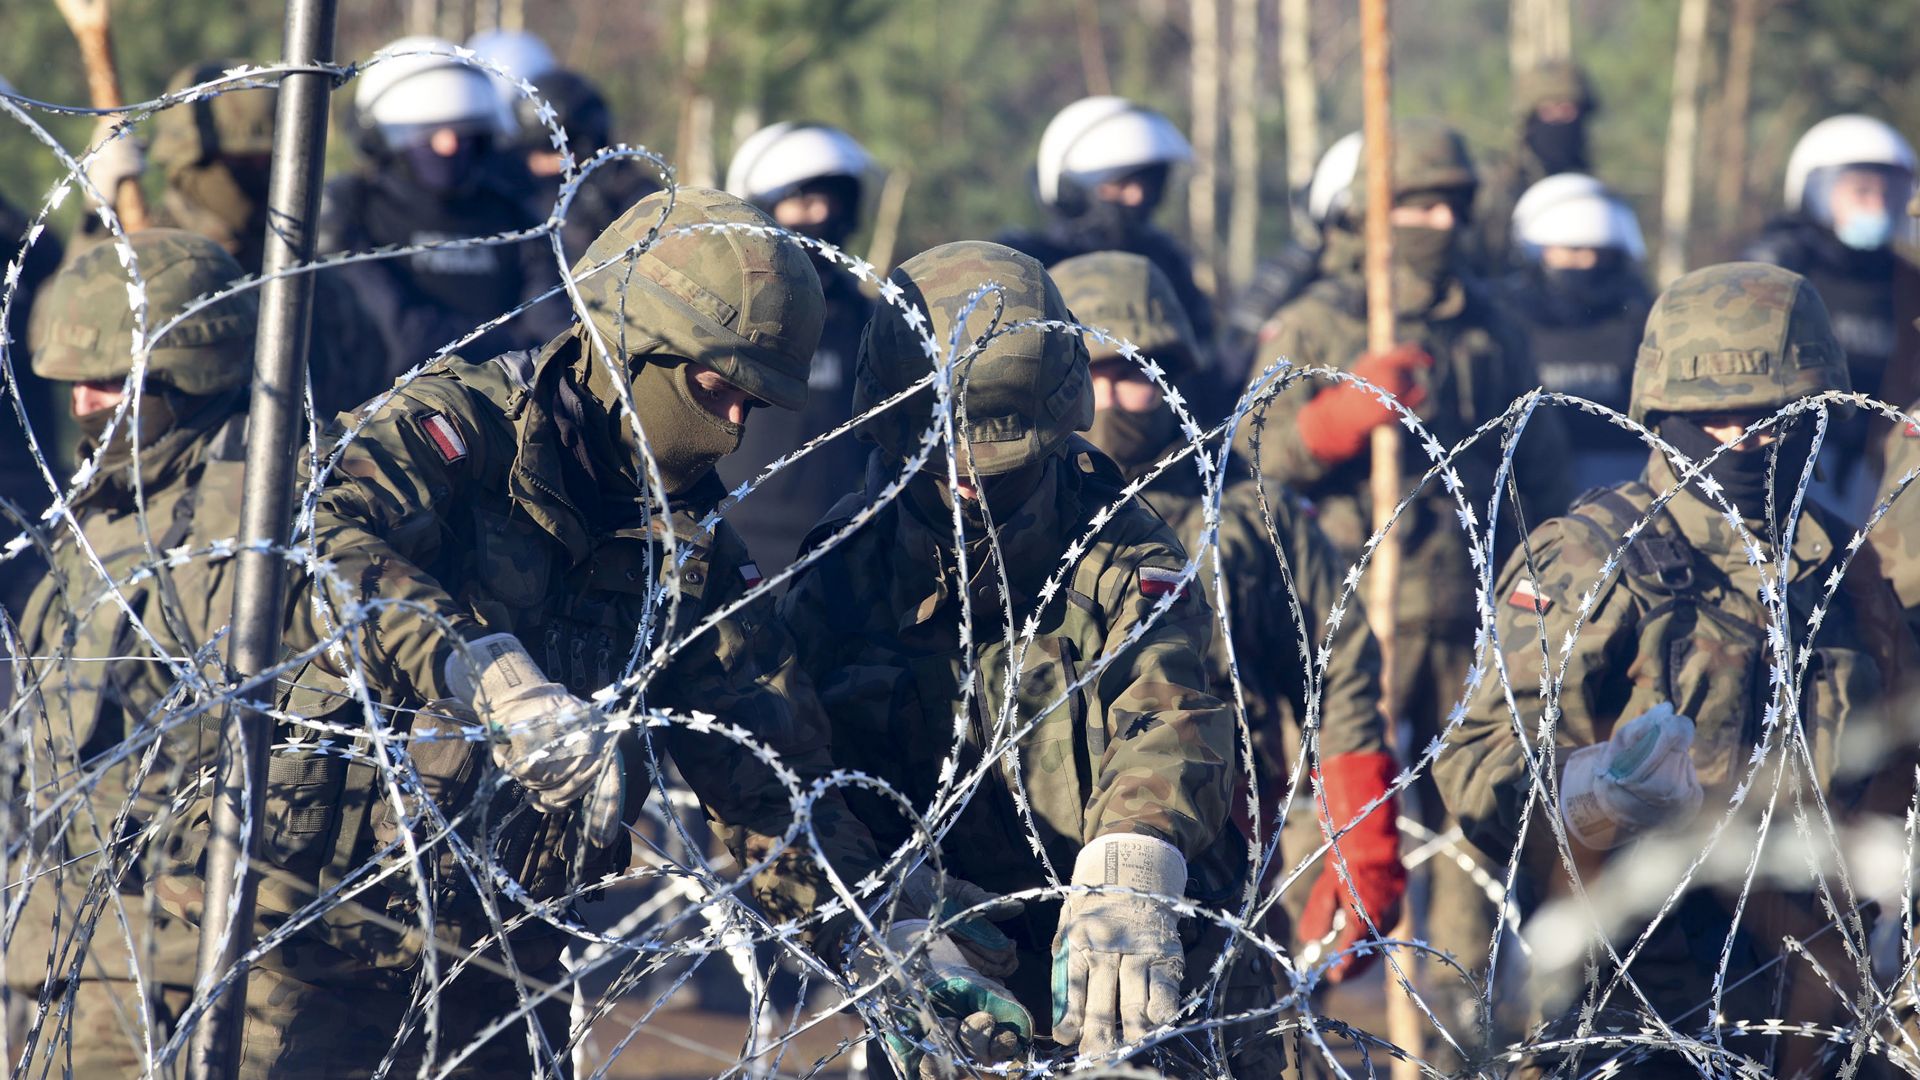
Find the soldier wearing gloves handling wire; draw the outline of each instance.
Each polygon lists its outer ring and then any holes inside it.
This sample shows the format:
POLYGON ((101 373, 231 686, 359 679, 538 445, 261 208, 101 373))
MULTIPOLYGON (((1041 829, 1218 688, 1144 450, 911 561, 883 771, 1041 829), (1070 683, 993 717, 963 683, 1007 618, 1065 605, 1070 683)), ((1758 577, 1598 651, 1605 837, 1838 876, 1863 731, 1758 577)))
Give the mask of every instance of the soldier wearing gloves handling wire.
MULTIPOLYGON (((1245 944, 1217 980, 1212 967, 1231 938, 1205 911, 1238 910, 1251 860, 1228 811, 1235 759, 1232 713, 1209 691, 1205 657, 1213 623, 1200 591, 1182 582, 1187 556, 1168 526, 1124 489, 1116 465, 1078 435, 1095 420, 1087 351, 1078 333, 1012 327, 1023 320, 1071 318, 1057 288, 1037 261, 999 244, 962 241, 912 257, 889 277, 910 308, 882 306, 866 331, 854 377, 856 415, 906 391, 936 369, 918 327, 945 348, 971 294, 990 281, 999 286, 966 316, 955 373, 960 407, 953 463, 938 445, 917 471, 905 472, 934 420, 932 387, 865 421, 862 435, 875 443, 861 489, 843 499, 806 541, 819 554, 778 606, 832 725, 837 763, 883 778, 943 835, 937 853, 947 871, 993 894, 1060 888, 1065 899, 1030 899, 1016 911, 978 897, 974 936, 993 945, 944 959, 965 1006, 946 1009, 951 1034, 914 1026, 895 1040, 909 1074, 930 1075, 951 1055, 985 1064, 1017 1059, 1050 1018, 1052 1040, 1087 1059, 1132 1054, 1183 1074, 1222 1067, 1242 1077, 1276 1076, 1285 1059, 1268 1017, 1153 1042, 1169 1025, 1270 1007, 1276 998, 1266 956, 1245 944), (1171 903, 1184 897, 1203 913, 1186 919, 1171 903)), ((925 838, 897 801, 854 788, 847 802, 885 848, 925 838)))
POLYGON ((1858 912, 1830 925, 1800 856, 1778 849, 1793 840, 1791 823, 1772 820, 1757 882, 1714 868, 1748 863, 1776 782, 1799 790, 1814 783, 1837 821, 1851 824, 1865 811, 1904 815, 1913 771, 1892 737, 1890 698, 1913 674, 1916 650, 1871 546, 1849 556, 1850 529, 1810 500, 1796 505, 1816 423, 1810 411, 1765 429, 1760 422, 1809 395, 1849 388, 1847 365, 1820 297, 1804 277, 1757 263, 1727 263, 1681 277, 1653 304, 1635 371, 1630 411, 1688 459, 1653 452, 1639 478, 1586 494, 1567 515, 1541 524, 1508 562, 1493 598, 1505 679, 1490 670, 1435 772, 1439 788, 1471 837, 1492 854, 1519 859, 1521 897, 1565 895, 1568 855, 1608 927, 1582 919, 1582 932, 1606 932, 1622 955, 1635 949, 1624 986, 1603 954, 1572 949, 1572 970, 1599 956, 1590 987, 1546 985, 1532 996, 1546 1005, 1550 1048, 1535 1052, 1524 1074, 1582 1075, 1617 1057, 1622 1076, 1675 1077, 1710 1074, 1838 1075, 1845 1042, 1743 1029, 1780 1016, 1815 1027, 1857 1024, 1854 995, 1867 993, 1866 944, 1858 912), (1649 1011, 1691 1043, 1683 1055, 1669 1038, 1619 1040, 1651 1031, 1649 1011), (1682 889, 1679 872, 1710 842, 1715 857, 1682 889), (1670 873, 1644 910, 1618 899, 1670 873), (1569 843, 1561 849, 1547 814, 1557 814, 1569 843), (1524 834, 1520 822, 1530 799, 1537 805, 1524 834), (1550 730, 1552 751, 1533 739, 1550 730))

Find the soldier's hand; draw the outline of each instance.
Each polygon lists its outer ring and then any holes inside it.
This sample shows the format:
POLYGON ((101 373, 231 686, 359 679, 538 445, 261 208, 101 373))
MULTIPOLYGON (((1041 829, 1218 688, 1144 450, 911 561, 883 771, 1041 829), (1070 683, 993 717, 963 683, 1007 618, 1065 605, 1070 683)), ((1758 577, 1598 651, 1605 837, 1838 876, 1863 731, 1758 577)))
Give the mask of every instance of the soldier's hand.
MULTIPOLYGON (((1350 460, 1367 447, 1371 431, 1394 420, 1397 413, 1378 398, 1375 391, 1343 381, 1321 391, 1299 412, 1296 425, 1306 449, 1322 462, 1332 466, 1350 460)), ((1352 373, 1383 389, 1409 408, 1417 408, 1425 399, 1425 393, 1413 374, 1432 366, 1433 358, 1417 346, 1404 344, 1386 352, 1365 355, 1352 367, 1352 373)))
POLYGON ((1586 846, 1600 851, 1613 848, 1648 830, 1684 826, 1698 811, 1704 797, 1690 754, 1695 729, 1693 721, 1664 702, 1618 727, 1608 742, 1575 750, 1568 758, 1560 793, 1560 810, 1572 836, 1586 846))
POLYGON ((493 736, 493 760, 527 789, 536 808, 547 813, 560 813, 579 800, 582 825, 588 843, 603 847, 611 844, 621 829, 626 780, 615 739, 598 709, 547 678, 516 637, 502 632, 469 642, 448 659, 446 682, 454 695, 469 703, 493 736))
POLYGON ((1400 854, 1396 799, 1389 797, 1361 819, 1360 810, 1389 791, 1398 768, 1390 753, 1341 753, 1326 758, 1321 769, 1321 792, 1328 811, 1323 827, 1343 831, 1336 842, 1345 863, 1347 881, 1343 882, 1330 852, 1311 890, 1301 920, 1299 935, 1308 943, 1303 959, 1316 963, 1322 951, 1342 953, 1327 969, 1326 980, 1335 984, 1365 972, 1377 958, 1374 952, 1347 951, 1369 934, 1368 921, 1359 916, 1362 909, 1383 934, 1397 924, 1408 878, 1400 854))
POLYGON ((903 918, 933 917, 946 925, 944 931, 977 970, 996 979, 1010 976, 1018 964, 1012 940, 990 921, 1010 918, 1023 912, 1025 903, 999 896, 955 875, 940 875, 930 864, 922 863, 902 881, 893 911, 903 918), (954 923, 946 922, 964 911, 971 915, 954 923))
POLYGON ((92 133, 90 145, 104 144, 86 166, 87 178, 104 199, 110 204, 114 201, 120 184, 127 180, 136 180, 144 173, 145 159, 139 144, 131 134, 113 139, 114 121, 104 117, 97 121, 92 133))
POLYGON ((1054 1012, 1053 1038, 1064 1045, 1076 1044, 1082 1055, 1102 1055, 1121 1043, 1138 1041, 1177 1016, 1185 959, 1175 911, 1164 898, 1182 897, 1187 881, 1186 859, 1178 849, 1154 837, 1137 834, 1106 834, 1089 843, 1077 856, 1072 884, 1135 890, 1138 895, 1111 892, 1070 894, 1065 900, 1053 948, 1052 992, 1054 1012))
POLYGON ((942 1033, 933 1044, 957 1050, 963 1061, 994 1066, 1019 1060, 1030 1048, 1033 1036, 1031 1015, 1001 982, 974 967, 971 956, 950 933, 937 931, 927 919, 903 919, 885 925, 881 940, 864 942, 853 954, 847 974, 855 984, 892 983, 886 994, 900 1014, 893 1019, 899 1029, 884 1036, 889 1050, 911 1080, 933 1080, 941 1075, 941 1063, 923 1047, 928 1032, 919 1003, 923 997, 942 1033))

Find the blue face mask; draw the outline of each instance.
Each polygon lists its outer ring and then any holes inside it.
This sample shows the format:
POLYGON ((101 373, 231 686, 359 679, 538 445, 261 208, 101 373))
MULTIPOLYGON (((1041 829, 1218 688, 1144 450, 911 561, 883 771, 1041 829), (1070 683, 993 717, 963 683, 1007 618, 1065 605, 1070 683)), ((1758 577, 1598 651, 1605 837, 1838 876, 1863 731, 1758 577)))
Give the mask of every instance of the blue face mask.
POLYGON ((1884 210, 1868 213, 1856 213, 1843 224, 1836 227, 1835 234, 1841 242, 1852 248, 1865 251, 1876 250, 1887 245, 1892 235, 1892 220, 1884 210))

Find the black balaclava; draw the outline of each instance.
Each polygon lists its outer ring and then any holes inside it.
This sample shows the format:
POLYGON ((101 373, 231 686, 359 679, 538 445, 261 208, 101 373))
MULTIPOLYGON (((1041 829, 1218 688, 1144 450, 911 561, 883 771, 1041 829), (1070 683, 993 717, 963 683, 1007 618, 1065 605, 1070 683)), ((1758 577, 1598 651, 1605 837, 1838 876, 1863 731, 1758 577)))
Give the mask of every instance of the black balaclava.
MULTIPOLYGON (((1769 468, 1773 466, 1773 486, 1776 512, 1784 513, 1788 508, 1812 448, 1814 423, 1802 416, 1788 423, 1780 438, 1768 446, 1746 451, 1728 450, 1717 459, 1707 472, 1722 488, 1726 496, 1748 520, 1759 521, 1766 517, 1769 468)), ((1697 463, 1711 454, 1722 445, 1688 416, 1668 413, 1660 418, 1654 427, 1662 437, 1697 463)))
POLYGON ((1581 269, 1553 269, 1536 262, 1527 266, 1526 277, 1531 287, 1528 302, 1530 316, 1547 325, 1575 326, 1604 320, 1618 315, 1629 302, 1642 294, 1643 289, 1630 259, 1621 250, 1599 250, 1594 267, 1581 269))
POLYGON ((1529 115, 1525 123, 1524 138, 1527 146, 1550 175, 1568 172, 1588 172, 1586 117, 1584 112, 1578 113, 1571 121, 1551 122, 1544 119, 1536 112, 1529 115))
POLYGON ((443 157, 432 148, 429 138, 397 149, 393 154, 399 167, 421 192, 443 199, 456 199, 473 193, 484 181, 487 172, 483 167, 491 153, 492 139, 489 135, 462 131, 458 137, 458 147, 453 155, 443 157))
POLYGON ((1115 179, 1140 181, 1145 190, 1145 196, 1139 206, 1128 206, 1101 199, 1092 188, 1086 192, 1085 205, 1071 220, 1073 229, 1103 247, 1121 247, 1147 226, 1164 198, 1172 168, 1166 164, 1157 164, 1115 179))
POLYGON ((1161 402, 1149 410, 1134 412, 1115 405, 1096 411, 1093 424, 1086 437, 1117 464, 1126 478, 1131 480, 1142 474, 1165 454, 1179 429, 1179 421, 1170 408, 1161 402))

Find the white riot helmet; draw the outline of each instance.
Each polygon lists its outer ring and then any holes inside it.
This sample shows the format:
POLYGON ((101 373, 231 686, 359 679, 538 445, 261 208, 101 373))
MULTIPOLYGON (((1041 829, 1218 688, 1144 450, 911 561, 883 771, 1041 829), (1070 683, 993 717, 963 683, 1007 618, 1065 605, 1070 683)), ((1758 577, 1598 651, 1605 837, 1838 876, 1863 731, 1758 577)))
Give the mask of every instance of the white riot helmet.
POLYGON ((803 123, 782 122, 765 126, 742 142, 728 167, 725 190, 766 210, 797 192, 807 182, 834 177, 851 178, 863 189, 875 167, 871 155, 847 133, 829 126, 803 123))
POLYGON ((1181 164, 1190 161, 1193 154, 1188 140, 1164 115, 1117 96, 1092 96, 1072 103, 1055 115, 1044 131, 1039 145, 1036 167, 1037 193, 1042 203, 1071 215, 1090 201, 1092 189, 1100 184, 1152 166, 1181 164))
POLYGON ((1592 176, 1578 173, 1563 173, 1545 178, 1529 187, 1517 202, 1511 218, 1515 242, 1528 259, 1537 261, 1543 248, 1562 247, 1620 251, 1636 262, 1645 259, 1644 239, 1636 217, 1630 206, 1606 185, 1592 176))
MULTIPOLYGON (((536 35, 523 30, 492 29, 474 33, 466 46, 480 57, 496 64, 510 72, 519 79, 533 82, 557 69, 560 65, 548 45, 536 35)), ((493 76, 494 88, 508 117, 514 116, 517 103, 521 98, 516 82, 493 76)))
POLYGON ((456 45, 443 39, 425 35, 404 37, 382 49, 375 62, 361 74, 354 89, 353 108, 359 145, 370 155, 414 144, 439 128, 451 127, 495 135, 506 130, 498 99, 485 72, 456 58, 456 45), (379 57, 392 54, 407 54, 384 60, 379 57))
POLYGON ((1312 225, 1322 229, 1348 209, 1350 198, 1350 188, 1359 167, 1363 145, 1361 132, 1356 131, 1343 136, 1323 152, 1309 182, 1306 195, 1307 211, 1312 225))
POLYGON ((1785 203, 1789 210, 1808 210, 1818 215, 1821 209, 1809 204, 1810 184, 1818 170, 1857 166, 1879 166, 1902 172, 1910 179, 1916 170, 1915 152, 1911 144, 1890 126, 1874 118, 1856 113, 1828 118, 1816 124, 1803 135, 1792 151, 1786 168, 1785 203))

